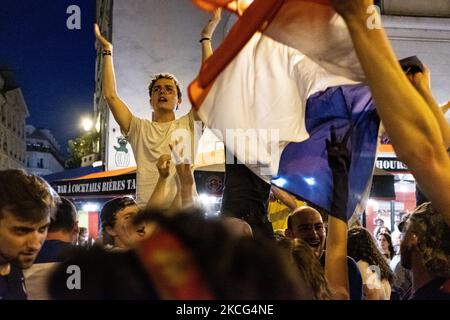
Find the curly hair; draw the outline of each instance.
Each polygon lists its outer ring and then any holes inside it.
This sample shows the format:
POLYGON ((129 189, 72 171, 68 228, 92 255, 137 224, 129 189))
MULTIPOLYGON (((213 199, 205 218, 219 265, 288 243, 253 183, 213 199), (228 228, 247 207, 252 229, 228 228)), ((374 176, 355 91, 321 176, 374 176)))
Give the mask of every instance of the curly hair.
POLYGON ((182 92, 180 88, 180 84, 178 80, 173 74, 167 73, 161 73, 154 75, 151 79, 148 88, 149 95, 151 96, 152 89, 156 82, 157 81, 161 79, 166 79, 173 80, 177 90, 177 95, 178 99, 181 99, 182 97, 182 92))
POLYGON ((419 206, 408 219, 407 232, 411 231, 419 237, 419 243, 418 248, 422 254, 422 259, 427 271, 436 276, 447 278, 450 278, 450 227, 446 224, 442 215, 436 211, 430 202, 426 202, 419 206))
POLYGON ((375 240, 372 236, 367 229, 360 227, 352 227, 348 232, 348 255, 356 261, 360 261, 361 260, 366 262, 370 265, 374 265, 380 268, 381 275, 381 279, 386 279, 392 284, 394 279, 394 275, 389 266, 386 260, 381 253, 377 247, 375 240))
POLYGON ((324 270, 312 249, 306 242, 299 238, 289 239, 280 237, 277 242, 288 251, 292 260, 300 272, 300 274, 313 294, 314 299, 321 300, 328 300, 332 299, 332 294, 328 286, 327 279, 326 281, 324 270))

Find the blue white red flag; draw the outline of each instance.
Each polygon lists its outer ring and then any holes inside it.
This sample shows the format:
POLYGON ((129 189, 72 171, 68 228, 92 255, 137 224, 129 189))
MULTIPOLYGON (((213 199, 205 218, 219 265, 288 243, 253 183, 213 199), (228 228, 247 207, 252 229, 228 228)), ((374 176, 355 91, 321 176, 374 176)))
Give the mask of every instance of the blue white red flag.
MULTIPOLYGON (((325 0, 254 0, 241 14, 238 20, 220 46, 209 59, 205 61, 198 76, 190 85, 188 90, 191 102, 204 123, 225 141, 227 149, 261 178, 282 188, 313 205, 329 211, 332 197, 332 177, 327 161, 325 139, 329 138, 330 126, 334 125, 339 136, 353 125, 352 134, 349 145, 352 151, 352 161, 349 180, 350 196, 348 205, 347 219, 353 214, 357 206, 363 199, 369 185, 374 165, 379 121, 368 88, 360 83, 364 78, 347 29, 343 20, 325 0)), ((216 7, 231 8, 235 1, 219 0, 192 0, 201 7, 210 10, 216 7)))

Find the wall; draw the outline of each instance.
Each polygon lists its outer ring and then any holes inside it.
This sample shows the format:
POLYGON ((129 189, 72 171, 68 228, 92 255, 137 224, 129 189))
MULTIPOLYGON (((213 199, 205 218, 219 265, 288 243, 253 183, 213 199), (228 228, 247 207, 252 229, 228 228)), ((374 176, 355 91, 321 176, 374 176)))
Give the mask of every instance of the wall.
POLYGON ((0 87, 0 169, 24 168, 26 161, 25 128, 25 119, 28 115, 28 111, 20 88, 15 89, 5 92, 0 87))
POLYGON ((55 158, 51 153, 43 152, 31 151, 27 151, 27 169, 30 173, 42 176, 42 175, 46 175, 59 172, 64 170, 64 168, 55 158), (42 158, 42 168, 40 168, 38 164, 41 160, 42 158))
POLYGON ((435 97, 440 104, 442 104, 450 100, 450 60, 449 56, 450 50, 450 19, 438 18, 425 18, 405 17, 383 16, 383 22, 391 39, 393 47, 399 59, 410 56, 417 55, 423 62, 429 66, 432 76, 432 87, 435 97))

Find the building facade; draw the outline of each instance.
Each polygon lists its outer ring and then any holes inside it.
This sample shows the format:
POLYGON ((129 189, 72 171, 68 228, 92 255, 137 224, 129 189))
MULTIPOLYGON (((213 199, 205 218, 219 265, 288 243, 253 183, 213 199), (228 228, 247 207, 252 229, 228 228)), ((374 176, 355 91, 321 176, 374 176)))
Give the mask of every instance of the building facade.
POLYGON ((14 169, 25 168, 26 164, 25 122, 25 119, 29 116, 29 112, 21 90, 15 80, 12 71, 5 68, 0 68, 0 169, 14 169))
MULTIPOLYGON (((98 155, 96 156, 94 161, 101 161, 106 164, 108 161, 108 146, 109 136, 108 123, 109 125, 111 115, 106 101, 103 96, 102 91, 103 90, 102 75, 103 62, 102 55, 98 54, 96 59, 95 74, 96 84, 94 96, 95 129, 100 133, 100 140, 98 146, 98 155)), ((97 0, 96 5, 96 14, 97 18, 96 20, 105 38, 110 39, 112 38, 112 22, 113 0, 97 0)), ((89 160, 83 159, 82 166, 89 162, 89 160)), ((100 53, 101 48, 96 44, 99 53, 100 53)))
POLYGON ((59 172, 64 170, 64 162, 60 152, 60 146, 49 129, 37 129, 31 125, 26 125, 26 136, 27 158, 26 156, 27 169, 30 173, 42 176, 59 172))

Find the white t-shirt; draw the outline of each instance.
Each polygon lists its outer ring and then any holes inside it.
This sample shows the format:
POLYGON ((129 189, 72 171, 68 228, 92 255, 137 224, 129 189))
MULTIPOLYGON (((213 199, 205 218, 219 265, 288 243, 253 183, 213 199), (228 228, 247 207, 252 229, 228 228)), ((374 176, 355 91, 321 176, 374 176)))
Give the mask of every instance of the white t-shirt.
MULTIPOLYGON (((129 130, 126 136, 133 150, 137 166, 137 183, 136 190, 137 196, 136 200, 139 207, 145 207, 157 183, 159 176, 156 163, 160 156, 164 154, 171 154, 169 143, 174 144, 181 136, 183 142, 186 143, 184 150, 184 155, 187 156, 190 151, 192 156, 190 158, 193 164, 195 157, 194 126, 194 120, 192 112, 178 119, 168 122, 156 122, 132 116, 129 130)), ((168 208, 172 203, 177 193, 177 189, 175 177, 176 173, 175 167, 172 161, 169 177, 167 181, 165 198, 163 208, 168 208)))
POLYGON ((380 300, 390 300, 391 292, 391 287, 389 281, 385 279, 381 279, 380 273, 377 273, 377 266, 371 266, 366 262, 362 260, 358 260, 357 264, 360 271, 364 286, 365 285, 370 289, 379 289, 379 294, 380 300))

